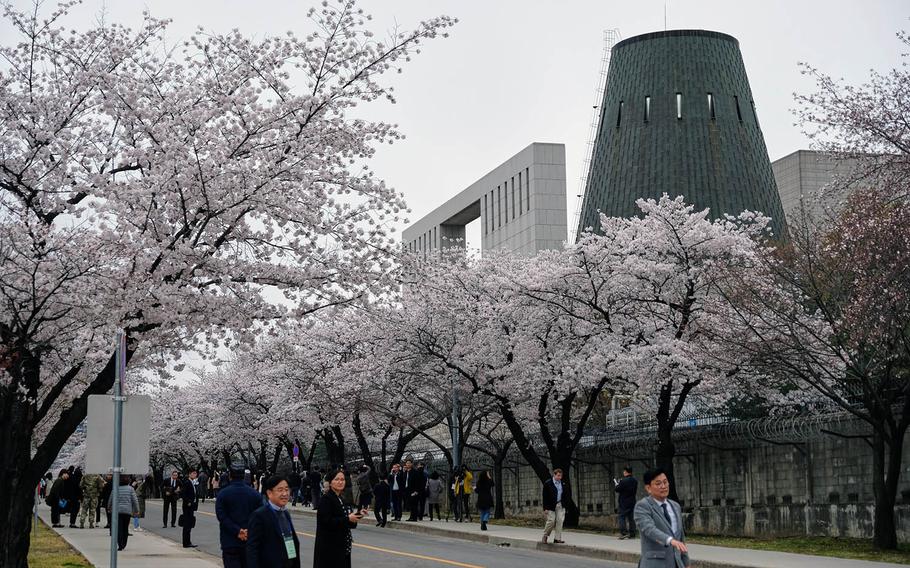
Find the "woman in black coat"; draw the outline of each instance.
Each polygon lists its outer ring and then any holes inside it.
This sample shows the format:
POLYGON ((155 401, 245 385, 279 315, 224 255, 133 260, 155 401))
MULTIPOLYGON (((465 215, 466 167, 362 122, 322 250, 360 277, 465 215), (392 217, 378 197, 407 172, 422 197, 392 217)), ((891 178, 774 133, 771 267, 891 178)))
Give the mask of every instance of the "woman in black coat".
POLYGON ((330 489, 322 497, 318 506, 313 568, 351 568, 352 530, 357 527, 357 523, 363 517, 364 511, 352 512, 351 508, 345 504, 342 497, 345 486, 345 476, 343 471, 337 470, 330 473, 327 477, 330 483, 330 489))
POLYGON ((477 507, 480 512, 481 530, 486 531, 488 522, 490 518, 490 514, 494 503, 492 491, 495 484, 489 471, 485 470, 480 475, 475 489, 475 493, 477 497, 477 507))

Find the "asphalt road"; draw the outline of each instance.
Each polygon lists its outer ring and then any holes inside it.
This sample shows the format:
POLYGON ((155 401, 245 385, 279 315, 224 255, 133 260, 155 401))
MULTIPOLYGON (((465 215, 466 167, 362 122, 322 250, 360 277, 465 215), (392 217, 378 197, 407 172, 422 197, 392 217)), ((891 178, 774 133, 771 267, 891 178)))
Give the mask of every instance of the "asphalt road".
MULTIPOLYGON (((374 568, 443 568, 447 566, 466 568, 548 568, 555 566, 562 568, 629 568, 634 565, 581 558, 567 555, 501 547, 386 528, 377 528, 373 522, 361 524, 353 533, 354 543, 352 564, 374 568)), ((214 502, 209 500, 198 508, 196 526, 192 532, 192 541, 203 551, 220 558, 218 523, 214 513, 214 502)), ((294 523, 301 540, 301 567, 312 567, 312 548, 316 517, 308 515, 294 515, 294 523)), ((181 541, 181 527, 161 528, 162 502, 149 500, 142 528, 177 542, 181 541)))

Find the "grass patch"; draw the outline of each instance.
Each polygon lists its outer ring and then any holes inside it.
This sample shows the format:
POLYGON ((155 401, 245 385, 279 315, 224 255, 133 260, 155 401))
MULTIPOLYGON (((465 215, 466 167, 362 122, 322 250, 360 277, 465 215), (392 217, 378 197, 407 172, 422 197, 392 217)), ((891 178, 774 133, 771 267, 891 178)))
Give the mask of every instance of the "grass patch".
MULTIPOLYGON (((687 535, 687 542, 692 543, 733 548, 773 551, 861 560, 896 563, 910 565, 910 544, 902 544, 897 551, 880 551, 873 548, 871 540, 827 537, 784 537, 773 539, 700 535, 687 535)), ((524 517, 492 520, 491 524, 542 529, 544 522, 542 516, 538 519, 524 517)), ((618 536, 616 532, 605 529, 601 526, 582 522, 579 528, 572 531, 618 536)))
POLYGON ((28 558, 29 568, 92 568, 91 564, 79 553, 75 550, 61 537, 43 522, 39 520, 37 531, 30 533, 31 537, 28 558))
POLYGON ((874 549, 871 540, 846 538, 820 537, 785 537, 774 539, 764 539, 737 537, 694 535, 687 537, 687 541, 693 543, 726 547, 785 552, 851 559, 897 563, 910 565, 910 545, 902 544, 897 551, 881 551, 874 549))

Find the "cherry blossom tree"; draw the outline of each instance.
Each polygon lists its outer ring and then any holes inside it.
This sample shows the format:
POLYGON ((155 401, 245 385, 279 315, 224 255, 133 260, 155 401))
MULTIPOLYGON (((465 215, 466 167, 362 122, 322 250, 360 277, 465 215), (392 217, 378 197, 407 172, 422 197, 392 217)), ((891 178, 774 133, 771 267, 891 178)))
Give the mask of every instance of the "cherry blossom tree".
POLYGON ((763 390, 780 392, 779 402, 802 406, 817 405, 819 399, 847 411, 870 426, 869 443, 872 449, 872 482, 875 500, 874 546, 884 550, 898 547, 894 512, 899 486, 904 444, 910 420, 910 227, 907 222, 910 209, 907 200, 893 198, 904 189, 884 188, 879 191, 867 190, 854 194, 827 233, 796 232, 790 244, 776 254, 763 255, 762 278, 732 282, 727 292, 731 299, 730 326, 722 338, 732 350, 748 353, 754 366, 766 377, 763 390))
POLYGON ((712 338, 727 325, 718 315, 727 301, 718 286, 738 272, 750 272, 760 249, 758 242, 765 235, 769 220, 746 212, 736 218, 709 220, 709 210, 697 211, 681 197, 670 199, 666 194, 658 200, 638 200, 643 216, 629 219, 602 217, 602 234, 585 234, 571 252, 577 259, 576 282, 561 297, 587 310, 582 316, 599 327, 606 326, 626 339, 613 371, 622 379, 616 390, 657 416, 656 464, 666 470, 671 483, 671 497, 677 499, 672 465, 675 452, 672 432, 683 410, 696 401, 702 410, 718 408, 737 392, 729 379, 739 371, 738 363, 720 355, 721 345, 712 338), (614 314, 600 308, 605 299, 622 308, 614 314))
POLYGON ((392 94, 380 80, 384 72, 395 69, 425 40, 441 34, 454 20, 443 17, 424 22, 409 32, 395 30, 387 39, 375 39, 354 3, 345 0, 311 11, 312 32, 302 38, 294 34, 253 40, 236 31, 218 35, 201 30, 176 47, 163 40, 168 22, 146 15, 138 29, 103 23, 83 32, 64 28, 68 2, 49 15, 40 14, 40 3, 28 14, 4 4, 3 16, 18 35, 0 50, 0 254, 2 260, 0 330, 0 458, 6 466, 0 473, 0 565, 25 567, 34 485, 85 415, 87 396, 108 392, 113 382, 112 338, 117 329, 125 330, 131 372, 181 350, 248 341, 255 332, 286 316, 298 317, 331 306, 359 301, 386 284, 393 244, 388 226, 405 211, 401 198, 362 166, 381 144, 401 136, 392 126, 351 118, 351 108, 392 94))
MULTIPOLYGON (((858 181, 871 182, 862 185, 870 185, 889 192, 895 197, 907 198, 910 185, 910 130, 907 126, 907 117, 910 113, 910 68, 906 63, 883 74, 872 70, 867 81, 859 86, 849 85, 806 63, 801 64, 802 73, 814 79, 817 89, 811 93, 794 95, 797 102, 796 117, 815 147, 839 159, 853 159, 858 164, 849 173, 835 180, 827 190, 838 200, 844 200, 858 181)), ((899 32, 896 37, 905 49, 910 48, 910 34, 899 32)))

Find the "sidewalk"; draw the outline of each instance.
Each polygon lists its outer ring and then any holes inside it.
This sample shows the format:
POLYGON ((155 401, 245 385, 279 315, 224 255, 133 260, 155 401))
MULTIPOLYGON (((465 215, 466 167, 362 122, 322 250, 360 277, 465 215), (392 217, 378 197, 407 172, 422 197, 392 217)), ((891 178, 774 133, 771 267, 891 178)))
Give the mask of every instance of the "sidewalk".
MULTIPOLYGON (((540 543, 543 522, 540 529, 524 528, 499 525, 489 525, 489 531, 480 531, 479 522, 463 523, 425 520, 417 523, 388 521, 390 528, 437 536, 467 540, 495 545, 546 551, 636 564, 639 560, 640 540, 620 540, 615 537, 568 530, 562 535, 567 544, 557 545, 540 543)), ((907 566, 899 564, 796 554, 788 553, 690 544, 689 550, 693 568, 896 568, 907 566)), ((292 508, 294 513, 315 515, 311 509, 292 508)))
MULTIPOLYGON (((131 568, 160 568, 167 565, 183 568, 217 568, 222 566, 221 560, 194 549, 184 549, 175 542, 165 539, 147 531, 134 533, 129 538, 126 549, 118 554, 118 565, 127 566, 131 568)), ((110 568, 110 537, 106 529, 73 529, 65 527, 53 529, 74 548, 84 555, 89 562, 97 568, 110 568)), ((42 504, 39 508, 39 517, 50 527, 50 510, 42 504)))

